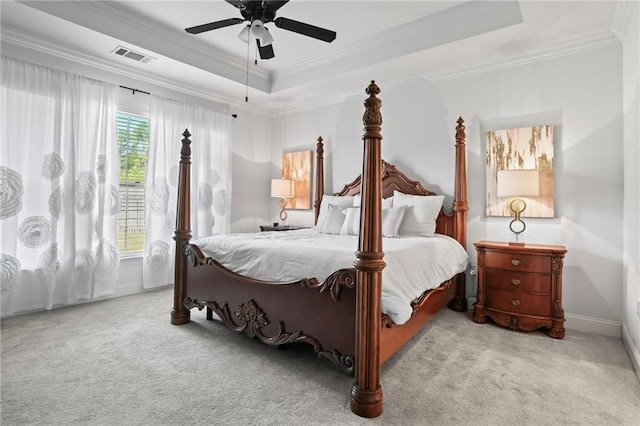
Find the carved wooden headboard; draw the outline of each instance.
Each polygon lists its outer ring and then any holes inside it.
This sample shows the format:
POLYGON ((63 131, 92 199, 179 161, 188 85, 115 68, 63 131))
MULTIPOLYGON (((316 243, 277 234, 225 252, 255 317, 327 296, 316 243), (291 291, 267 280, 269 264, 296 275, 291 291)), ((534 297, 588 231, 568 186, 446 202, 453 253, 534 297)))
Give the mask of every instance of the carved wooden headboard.
MULTIPOLYGON (((466 140, 464 121, 460 117, 457 122, 456 135, 455 193, 452 211, 448 212, 442 208, 436 222, 436 232, 453 237, 466 248, 466 213, 468 209, 467 196, 466 167, 466 154, 465 150, 466 140)), ((407 194, 428 196, 437 194, 426 189, 420 182, 410 179, 393 165, 382 160, 382 197, 387 198, 393 196, 394 190, 407 194)), ((316 147, 316 191, 314 204, 315 214, 315 222, 317 222, 320 206, 324 192, 324 155, 323 140, 319 136, 316 147)), ((342 196, 355 195, 361 193, 361 175, 333 195, 342 196)))

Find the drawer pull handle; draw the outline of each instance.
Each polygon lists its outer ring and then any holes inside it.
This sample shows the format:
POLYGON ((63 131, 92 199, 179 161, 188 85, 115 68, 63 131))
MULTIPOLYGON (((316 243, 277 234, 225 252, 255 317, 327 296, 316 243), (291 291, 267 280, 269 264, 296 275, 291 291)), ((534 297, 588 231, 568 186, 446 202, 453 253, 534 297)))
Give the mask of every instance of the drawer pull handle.
POLYGON ((519 285, 520 285, 521 281, 519 279, 513 278, 515 279, 511 279, 511 283, 516 286, 519 285))
POLYGON ((517 259, 512 259, 511 262, 512 265, 515 266, 519 266, 521 263, 521 261, 517 259))
POLYGON ((520 305, 520 300, 516 299, 513 299, 512 302, 513 306, 517 306, 520 305))

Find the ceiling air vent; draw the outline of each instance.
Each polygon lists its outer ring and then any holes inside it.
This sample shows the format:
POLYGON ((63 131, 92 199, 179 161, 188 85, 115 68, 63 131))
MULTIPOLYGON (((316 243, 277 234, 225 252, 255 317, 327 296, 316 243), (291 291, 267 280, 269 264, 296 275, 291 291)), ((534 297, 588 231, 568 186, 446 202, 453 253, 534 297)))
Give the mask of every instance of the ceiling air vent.
POLYGON ((147 63, 156 58, 152 57, 129 49, 122 46, 117 46, 112 52, 119 56, 123 56, 129 58, 138 62, 147 63))

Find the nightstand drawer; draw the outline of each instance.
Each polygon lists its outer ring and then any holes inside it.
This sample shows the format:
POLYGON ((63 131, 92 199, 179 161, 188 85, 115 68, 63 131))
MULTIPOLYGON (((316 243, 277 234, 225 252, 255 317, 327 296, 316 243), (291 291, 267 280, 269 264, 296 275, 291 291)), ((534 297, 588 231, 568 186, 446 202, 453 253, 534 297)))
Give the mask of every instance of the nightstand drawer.
POLYGON ((517 271, 507 271, 498 269, 488 268, 486 270, 485 283, 486 287, 510 291, 532 293, 536 293, 548 295, 551 293, 551 276, 547 275, 528 273, 521 273, 517 271))
POLYGON ((511 253, 491 251, 486 252, 485 264, 487 268, 498 268, 511 270, 544 273, 551 273, 551 258, 548 256, 540 256, 518 253, 511 253))
POLYGON ((488 293, 487 291, 485 304, 488 309, 492 308, 516 314, 543 316, 547 317, 551 315, 551 306, 549 296, 520 293, 500 290, 494 290, 488 293))

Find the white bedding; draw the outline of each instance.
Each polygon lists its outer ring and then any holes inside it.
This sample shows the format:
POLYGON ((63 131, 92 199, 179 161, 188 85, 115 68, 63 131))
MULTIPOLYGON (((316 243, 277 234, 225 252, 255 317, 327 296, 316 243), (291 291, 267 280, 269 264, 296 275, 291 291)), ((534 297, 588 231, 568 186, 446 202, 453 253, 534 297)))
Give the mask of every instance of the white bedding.
MULTIPOLYGON (((321 282, 338 269, 353 267, 358 243, 358 236, 322 234, 312 228, 293 231, 280 231, 243 234, 219 235, 193 241, 206 255, 215 259, 227 268, 247 277, 268 281, 289 282, 304 278, 316 277, 321 282)), ((387 265, 383 271, 382 302, 382 311, 390 316, 396 324, 403 324, 410 318, 412 311, 410 303, 425 291, 436 287, 456 274, 465 270, 468 262, 467 253, 457 241, 444 235, 437 234, 432 237, 383 238, 384 261, 387 265)))

